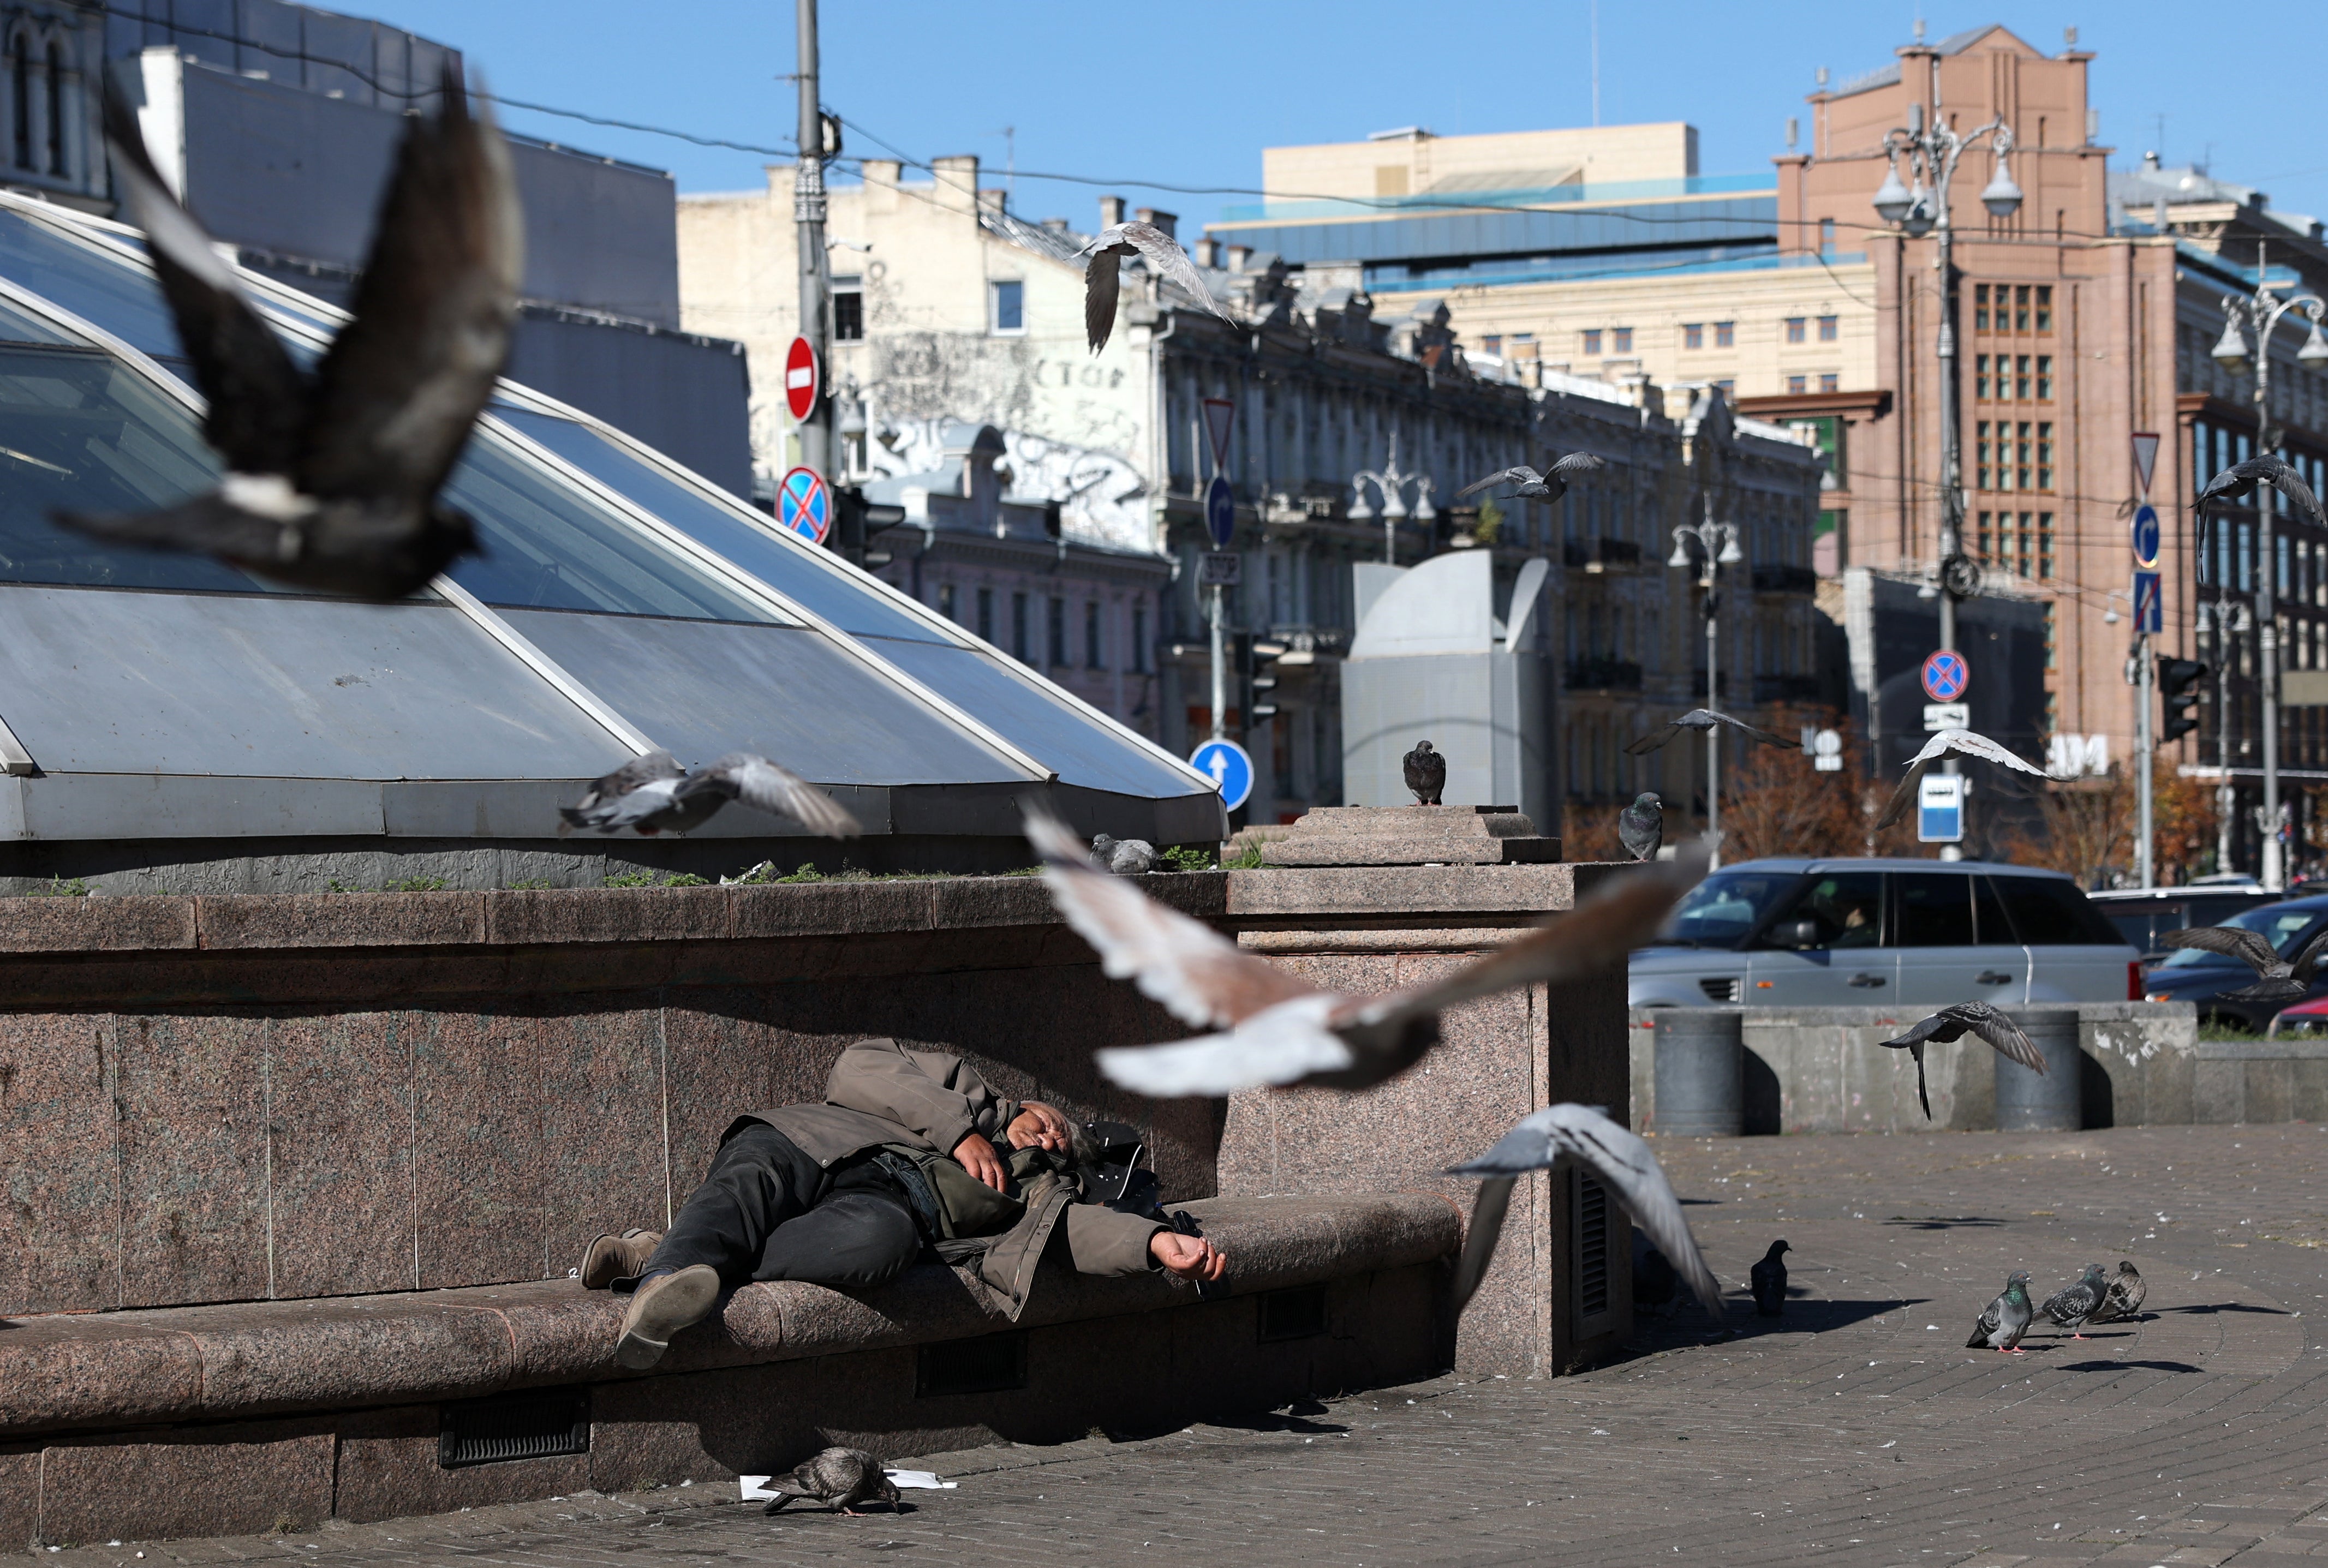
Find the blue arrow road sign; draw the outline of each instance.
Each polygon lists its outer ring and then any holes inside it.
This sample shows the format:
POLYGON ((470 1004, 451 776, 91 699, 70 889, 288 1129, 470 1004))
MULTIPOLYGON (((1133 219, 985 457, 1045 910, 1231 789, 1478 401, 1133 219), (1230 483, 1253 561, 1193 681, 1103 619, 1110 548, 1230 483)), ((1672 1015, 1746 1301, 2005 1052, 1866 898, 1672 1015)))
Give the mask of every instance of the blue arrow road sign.
POLYGON ((2134 575, 2135 628, 2137 634, 2159 634, 2163 632, 2163 596, 2161 574, 2154 571, 2136 571, 2134 575))
POLYGON ((2149 570, 2157 567, 2161 545, 2161 527, 2159 516, 2154 506, 2145 502, 2137 507, 2132 521, 2131 543, 2136 567, 2149 570))
POLYGON ((1207 484, 1205 501, 1206 523, 1216 549, 1225 549, 1233 539, 1235 525, 1234 492, 1227 480, 1217 474, 1207 484))
POLYGON ((1213 739, 1198 746, 1191 756, 1191 764, 1198 772, 1212 779, 1222 795, 1225 809, 1234 812, 1246 803, 1253 784, 1253 765, 1248 753, 1239 744, 1225 739, 1213 739))

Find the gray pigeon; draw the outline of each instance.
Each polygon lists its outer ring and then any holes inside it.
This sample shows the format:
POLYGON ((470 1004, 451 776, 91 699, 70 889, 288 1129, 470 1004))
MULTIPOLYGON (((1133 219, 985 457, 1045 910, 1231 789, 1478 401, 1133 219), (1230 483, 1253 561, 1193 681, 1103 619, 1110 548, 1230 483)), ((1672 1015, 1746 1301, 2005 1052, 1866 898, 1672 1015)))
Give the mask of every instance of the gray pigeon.
POLYGON ((703 824, 729 801, 737 799, 760 811, 789 818, 822 835, 836 838, 858 836, 863 830, 854 816, 803 778, 765 758, 734 752, 690 774, 665 752, 636 757, 614 773, 593 782, 575 806, 560 808, 560 835, 580 827, 611 834, 627 826, 648 837, 662 831, 686 832, 703 824))
POLYGON ((2004 1293, 1993 1300, 1977 1319, 1972 1333, 1966 1343, 1967 1347, 1986 1347, 2015 1355, 2026 1354, 2018 1345, 2034 1316, 2026 1289, 2032 1276, 2023 1271, 2010 1273, 2004 1293))
POLYGON ((1967 729, 1950 728, 1936 732, 1909 764, 1907 771, 1874 825, 1878 831, 1889 827, 1903 817, 1918 797, 1920 782, 1931 767, 1951 753, 1980 758, 2045 779, 2044 771, 2016 756, 1994 740, 1967 729))
POLYGON ((2270 942, 2258 933, 2234 926, 2221 925, 2171 931, 2159 940, 2167 948, 2194 948, 2239 958, 2256 971, 2259 980, 2247 987, 2220 993, 2221 999, 2258 1001, 2290 1000, 2307 995, 2315 971, 2328 947, 2328 929, 2314 938, 2291 961, 2282 959, 2270 942))
POLYGON ((2328 523, 2328 517, 2323 517, 2321 503, 2295 469, 2283 460, 2267 454, 2256 456, 2219 472, 2200 492, 2196 501, 2202 518, 2213 502, 2243 500, 2252 493, 2258 483, 2268 484, 2290 499, 2299 511, 2316 523, 2328 523))
POLYGON ((798 1466, 789 1477, 771 1482, 779 1495, 766 1503, 763 1513, 773 1516, 795 1498, 825 1502, 828 1511, 857 1515, 857 1504, 871 1500, 897 1505, 898 1492, 877 1459, 863 1451, 837 1446, 828 1448, 798 1466))
POLYGON ((1152 844, 1140 840, 1117 840, 1107 834, 1098 834, 1092 840, 1092 854, 1110 871, 1118 875, 1141 875, 1154 870, 1160 859, 1152 844))
POLYGON ((1542 473, 1524 465, 1510 467, 1469 484, 1456 493, 1459 500, 1504 483, 1513 483, 1516 497, 1552 502, 1559 501, 1567 491, 1569 475, 1606 467, 1606 460, 1594 454, 1579 452, 1562 456, 1542 473))
POLYGON ((2117 1275, 2109 1279, 2107 1292, 2103 1306, 2088 1319, 2089 1323, 2133 1320, 2136 1318, 2146 1293, 2146 1284, 2131 1261, 2122 1261, 2117 1275))
POLYGON ((1647 861, 1655 858, 1662 843, 1662 800, 1653 792, 1645 792, 1619 812, 1617 834, 1622 846, 1637 861, 1647 861))
POLYGON ((1422 740, 1403 758, 1404 784, 1416 797, 1418 804, 1441 805, 1447 769, 1444 756, 1435 752, 1430 741, 1422 740))
POLYGON ((1154 225, 1138 221, 1110 225, 1074 255, 1092 258, 1087 264, 1085 308, 1087 338, 1091 351, 1096 353, 1110 338, 1117 314, 1121 258, 1137 256, 1159 277, 1170 281, 1224 320, 1237 324, 1212 298, 1198 271, 1175 238, 1154 225))
POLYGON ((1773 1241, 1763 1259, 1753 1264, 1750 1272, 1751 1290, 1758 1316, 1776 1318, 1783 1315, 1788 1282, 1788 1272, 1781 1256, 1791 1249, 1784 1239, 1773 1241))
POLYGON ((2085 1338, 2079 1330, 2107 1300, 2109 1286, 2100 1263, 2089 1264, 2081 1279, 2044 1300, 2042 1310, 2056 1325, 2071 1329, 2071 1338, 2085 1338))
POLYGON ((2043 1075, 2048 1069, 2042 1053, 2007 1015, 1985 1002, 1970 1001, 1949 1006, 1920 1021, 1899 1038, 1879 1042, 1888 1048, 1908 1048, 1918 1068, 1920 1102, 1929 1121, 1932 1115, 1926 1082, 1924 1047, 1927 1043, 1952 1043, 1969 1031, 2004 1056, 2043 1075))
POLYGON ((1630 755, 1642 755, 1663 747, 1685 729, 1705 732, 1718 725, 1725 726, 1763 744, 1800 750, 1800 742, 1754 727, 1723 713, 1704 709, 1695 709, 1686 712, 1651 734, 1629 744, 1625 748, 1630 755))

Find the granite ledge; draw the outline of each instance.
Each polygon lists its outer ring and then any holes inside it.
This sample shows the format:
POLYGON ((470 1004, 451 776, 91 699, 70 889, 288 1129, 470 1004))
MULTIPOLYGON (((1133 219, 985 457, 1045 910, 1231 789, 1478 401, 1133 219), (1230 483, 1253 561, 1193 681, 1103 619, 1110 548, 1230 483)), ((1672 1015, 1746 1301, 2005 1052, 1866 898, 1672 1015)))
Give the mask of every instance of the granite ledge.
POLYGON ((1522 912, 1544 913, 1567 910, 1602 878, 1627 869, 1623 863, 1560 863, 1546 864, 1270 868, 1228 871, 1225 915, 1233 924, 1250 920, 1353 916, 1376 920, 1389 911, 1409 926, 1428 925, 1433 916, 1522 912))

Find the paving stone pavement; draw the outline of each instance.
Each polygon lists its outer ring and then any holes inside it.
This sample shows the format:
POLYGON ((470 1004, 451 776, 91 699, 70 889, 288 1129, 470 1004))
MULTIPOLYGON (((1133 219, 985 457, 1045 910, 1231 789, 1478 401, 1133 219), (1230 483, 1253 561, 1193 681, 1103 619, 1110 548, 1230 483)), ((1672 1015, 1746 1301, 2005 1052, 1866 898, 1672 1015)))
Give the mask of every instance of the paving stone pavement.
POLYGON ((2292 1124, 2089 1132, 1657 1141, 1717 1273, 1738 1285, 1772 1236, 1787 1236, 1796 1299, 1775 1324, 1739 1307, 1736 1338, 1709 1345, 1696 1308, 1647 1326, 1625 1357, 1572 1377, 1431 1382, 1138 1441, 985 1449, 915 1461, 960 1479, 956 1491, 909 1493, 903 1515, 765 1516, 726 1485, 559 1501, 282 1536, 35 1552, 41 1563, 126 1568, 282 1560, 370 1565, 997 1562, 1069 1568, 1207 1556, 1247 1564, 1647 1564, 1690 1559, 2044 1568, 2070 1564, 2270 1564, 2328 1552, 2328 1126, 2292 1124), (2031 1270, 2040 1294, 2125 1256, 2151 1282, 2143 1321, 2099 1328, 2085 1341, 2032 1329, 2025 1357, 1962 1348, 1972 1319, 2014 1266, 2031 1270))

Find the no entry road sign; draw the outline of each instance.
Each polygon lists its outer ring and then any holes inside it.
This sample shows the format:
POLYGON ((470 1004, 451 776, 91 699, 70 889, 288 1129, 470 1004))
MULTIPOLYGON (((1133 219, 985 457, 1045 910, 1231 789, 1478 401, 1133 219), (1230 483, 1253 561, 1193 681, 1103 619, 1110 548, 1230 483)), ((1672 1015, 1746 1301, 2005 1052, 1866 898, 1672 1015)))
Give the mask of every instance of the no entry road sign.
POLYGON ((1921 667, 1922 688, 1928 698, 1935 703, 1953 703, 1960 699, 1969 684, 1969 666, 1962 654, 1952 651, 1938 651, 1928 656, 1921 667))
POLYGON ((795 336, 789 345, 784 360, 784 379, 788 409, 795 422, 806 420, 814 409, 819 393, 820 371, 813 348, 804 337, 795 336))
POLYGON ((832 517, 830 490, 822 477, 811 468, 796 466, 784 475, 778 487, 778 518, 783 526, 819 544, 824 542, 831 530, 832 517))
POLYGON ((1222 796, 1225 809, 1234 812, 1244 804, 1251 793, 1253 782, 1253 766, 1249 754, 1237 743, 1225 739, 1207 740, 1191 754, 1191 765, 1199 772, 1214 781, 1222 796))

